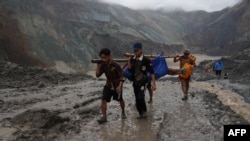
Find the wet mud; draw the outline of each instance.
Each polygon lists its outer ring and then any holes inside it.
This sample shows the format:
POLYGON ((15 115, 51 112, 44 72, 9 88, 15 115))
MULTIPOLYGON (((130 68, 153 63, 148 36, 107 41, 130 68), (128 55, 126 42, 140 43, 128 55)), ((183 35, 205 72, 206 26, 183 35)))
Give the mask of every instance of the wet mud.
MULTIPOLYGON (((132 141, 136 140, 151 141, 170 141, 174 140, 195 141, 223 141, 223 125, 230 124, 249 124, 250 119, 248 110, 249 108, 248 98, 241 93, 248 91, 248 87, 241 85, 232 84, 226 80, 214 80, 202 81, 192 80, 189 92, 195 96, 190 96, 186 102, 181 100, 183 95, 180 88, 180 84, 177 77, 166 77, 157 81, 157 90, 154 92, 153 103, 147 103, 148 112, 148 118, 139 120, 137 118, 138 114, 135 105, 135 100, 132 87, 132 83, 128 81, 125 82, 123 95, 125 102, 126 119, 121 119, 121 110, 118 102, 114 101, 108 102, 107 119, 107 123, 103 124, 98 124, 96 120, 101 116, 100 99, 105 80, 81 76, 82 79, 67 75, 59 75, 56 77, 52 75, 50 80, 45 79, 41 79, 44 84, 43 88, 37 85, 23 85, 8 87, 12 84, 19 83, 21 81, 0 76, 5 81, 0 90, 0 141, 83 141, 87 140, 104 141, 118 140, 123 141, 132 141), (48 81, 61 80, 56 84, 48 81), (69 78, 65 82, 63 78, 69 78)), ((23 82, 29 84, 33 81, 41 80, 40 79, 29 79, 23 82)), ((149 100, 149 94, 146 90, 146 100, 149 100)), ((40 73, 41 76, 48 74, 46 70, 42 70, 47 73, 40 73)))

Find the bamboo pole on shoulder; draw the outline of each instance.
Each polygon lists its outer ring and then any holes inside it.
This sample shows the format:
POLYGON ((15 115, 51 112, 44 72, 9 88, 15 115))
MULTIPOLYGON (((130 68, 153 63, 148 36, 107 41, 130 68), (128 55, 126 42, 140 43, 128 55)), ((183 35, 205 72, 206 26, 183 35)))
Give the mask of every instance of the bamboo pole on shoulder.
MULTIPOLYGON (((99 63, 104 62, 100 59, 92 59, 91 62, 94 63, 99 63)), ((127 59, 113 59, 114 61, 119 62, 127 62, 127 59)))
MULTIPOLYGON (((94 63, 99 63, 104 62, 100 59, 92 59, 91 62, 94 63)), ((127 62, 127 59, 112 59, 117 62, 122 62, 120 63, 124 62, 127 62)), ((124 53, 125 58, 126 57, 131 57, 135 55, 131 53, 130 53, 124 53)), ((146 57, 151 58, 155 58, 158 56, 156 55, 144 55, 146 57)), ((176 56, 162 56, 165 58, 173 58, 176 56)))
MULTIPOLYGON (((130 53, 124 53, 125 58, 126 57, 131 57, 135 55, 131 53, 130 53)), ((155 58, 159 55, 143 55, 146 57, 151 58, 155 58)), ((176 56, 162 56, 165 58, 174 58, 176 56)))

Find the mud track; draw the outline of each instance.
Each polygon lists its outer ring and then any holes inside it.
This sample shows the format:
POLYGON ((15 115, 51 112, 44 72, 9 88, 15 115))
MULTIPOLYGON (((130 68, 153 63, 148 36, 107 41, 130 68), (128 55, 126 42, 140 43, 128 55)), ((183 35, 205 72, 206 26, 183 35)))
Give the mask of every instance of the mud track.
MULTIPOLYGON (((77 83, 48 86, 41 88, 34 87, 16 88, 6 88, 0 90, 0 106, 1 110, 0 123, 0 140, 15 141, 31 141, 36 140, 40 141, 49 140, 68 140, 72 141, 93 140, 100 141, 119 140, 130 141, 134 140, 155 141, 153 140, 168 141, 175 140, 198 141, 202 140, 206 141, 218 141, 223 139, 223 125, 228 124, 249 124, 250 118, 243 111, 226 104, 220 99, 221 95, 217 95, 224 92, 229 93, 229 91, 219 88, 220 84, 215 82, 198 82, 194 81, 191 83, 190 94, 194 94, 196 97, 189 97, 188 101, 184 102, 181 100, 182 94, 177 78, 165 79, 157 81, 157 89, 154 93, 154 100, 152 104, 147 104, 149 117, 144 120, 140 120, 136 119, 138 114, 135 108, 135 102, 131 83, 127 80, 124 86, 124 99, 126 103, 126 107, 127 119, 122 121, 120 108, 118 103, 114 101, 108 104, 108 121, 105 125, 100 125, 95 121, 100 115, 100 100, 101 92, 106 80, 100 79, 87 79, 77 83)), ((243 105, 247 108, 250 105, 244 101, 235 101, 234 105, 243 105)), ((231 92, 233 96, 241 97, 237 93, 231 92)), ((147 91, 146 99, 150 98, 147 91)))

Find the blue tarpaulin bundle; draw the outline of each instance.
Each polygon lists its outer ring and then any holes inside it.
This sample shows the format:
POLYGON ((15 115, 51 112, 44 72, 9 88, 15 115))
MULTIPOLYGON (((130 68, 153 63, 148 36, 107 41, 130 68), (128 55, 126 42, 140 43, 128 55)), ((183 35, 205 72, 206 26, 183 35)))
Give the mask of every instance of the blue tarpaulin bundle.
MULTIPOLYGON (((165 57, 163 57, 163 54, 158 55, 155 59, 151 60, 152 61, 152 65, 155 73, 155 78, 158 79, 163 76, 167 74, 168 72, 168 67, 167 63, 165 59, 165 57)), ((124 71, 124 73, 125 77, 129 79, 130 80, 132 80, 132 73, 129 71, 127 67, 125 67, 123 71, 124 71)), ((150 75, 151 74, 147 73, 147 77, 150 79, 151 79, 150 75)))

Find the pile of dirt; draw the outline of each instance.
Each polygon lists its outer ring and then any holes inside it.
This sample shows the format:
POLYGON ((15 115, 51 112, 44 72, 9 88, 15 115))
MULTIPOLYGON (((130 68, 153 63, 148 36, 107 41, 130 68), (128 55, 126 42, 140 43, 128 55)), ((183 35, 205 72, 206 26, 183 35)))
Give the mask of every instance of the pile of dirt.
POLYGON ((82 73, 69 74, 61 73, 56 71, 50 70, 45 69, 47 68, 36 67, 32 67, 25 65, 20 65, 13 63, 0 61, 0 78, 1 80, 0 85, 0 89, 5 88, 14 88, 29 87, 34 86, 40 88, 46 87, 48 85, 56 85, 60 84, 69 83, 79 82, 80 80, 91 79, 92 77, 82 73))
POLYGON ((203 97, 204 105, 206 105, 206 109, 209 110, 208 115, 206 116, 210 117, 210 121, 212 125, 218 128, 222 127, 223 125, 234 124, 249 124, 248 121, 243 118, 239 115, 238 115, 227 106, 223 105, 221 101, 218 100, 218 96, 205 91, 204 93, 203 91, 203 97))
POLYGON ((76 121, 71 121, 69 117, 63 117, 59 116, 60 112, 56 111, 50 111, 46 109, 31 109, 33 110, 28 110, 23 113, 20 114, 11 119, 11 127, 16 127, 18 130, 12 135, 15 136, 12 140, 27 141, 31 141, 35 140, 39 141, 50 140, 55 140, 58 136, 58 134, 67 134, 67 132, 73 132, 77 133, 80 132, 80 127, 78 122, 76 121))
MULTIPOLYGON (((221 60, 224 65, 224 69, 222 73, 222 75, 224 75, 226 72, 228 75, 228 79, 233 83, 238 83, 246 85, 250 85, 250 62, 250 49, 247 49, 243 51, 230 57, 222 57, 221 60)), ((198 81, 204 81, 214 79, 214 72, 210 73, 204 73, 204 66, 210 61, 208 60, 204 60, 198 65, 195 71, 193 78, 198 81)), ((224 78, 223 76, 221 77, 224 78)))
POLYGON ((247 49, 243 51, 228 58, 222 58, 222 60, 224 64, 225 68, 225 72, 228 72, 230 81, 235 83, 239 83, 247 85, 250 85, 250 64, 250 49, 247 49))
MULTIPOLYGON (((159 141, 166 141, 164 140, 173 141, 177 140, 198 141, 202 140, 211 141, 216 141, 223 140, 223 126, 231 124, 249 124, 248 120, 244 119, 241 115, 239 115, 229 107, 224 105, 223 102, 221 102, 216 94, 205 89, 210 85, 212 87, 214 86, 209 83, 205 82, 197 82, 191 84, 190 94, 195 94, 195 97, 190 97, 188 101, 183 103, 179 103, 174 106, 180 109, 164 113, 164 117, 157 137, 159 141), (199 83, 207 83, 203 87, 200 85, 196 85, 199 83), (200 89, 193 89, 198 88, 200 89)), ((165 103, 173 101, 172 99, 165 103)))

